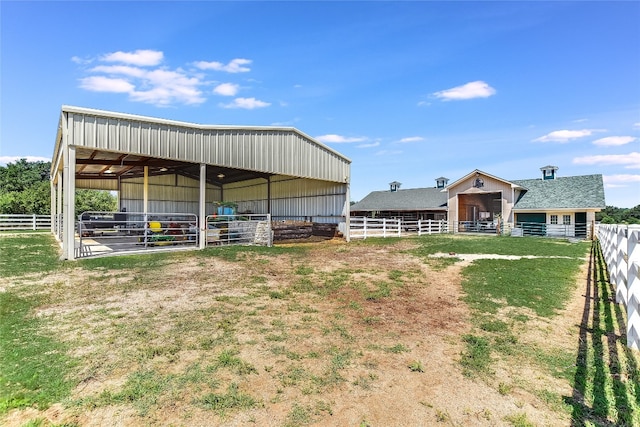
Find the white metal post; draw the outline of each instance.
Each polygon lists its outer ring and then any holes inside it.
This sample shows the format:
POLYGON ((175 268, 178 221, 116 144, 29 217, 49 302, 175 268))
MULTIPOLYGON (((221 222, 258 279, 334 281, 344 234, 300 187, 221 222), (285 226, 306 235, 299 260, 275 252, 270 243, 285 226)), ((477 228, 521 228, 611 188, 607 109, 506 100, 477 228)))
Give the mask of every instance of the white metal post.
POLYGON ((202 163, 200 166, 200 183, 199 206, 199 222, 198 226, 199 230, 199 248, 203 250, 206 246, 207 232, 206 209, 206 164, 202 163))
POLYGON ((75 259, 75 168, 76 154, 75 147, 67 145, 66 140, 64 143, 66 152, 64 165, 63 180, 64 180, 63 187, 63 210, 64 214, 63 221, 63 239, 64 257, 69 260, 75 259))

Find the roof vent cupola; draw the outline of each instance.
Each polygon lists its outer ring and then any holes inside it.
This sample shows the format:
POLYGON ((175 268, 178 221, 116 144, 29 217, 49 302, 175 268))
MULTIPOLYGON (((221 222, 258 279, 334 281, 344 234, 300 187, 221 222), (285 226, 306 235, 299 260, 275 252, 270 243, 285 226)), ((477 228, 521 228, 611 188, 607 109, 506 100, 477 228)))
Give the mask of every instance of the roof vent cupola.
POLYGON ((448 178, 444 177, 439 177, 441 178, 436 178, 436 188, 440 189, 444 189, 446 187, 449 180, 448 178))
POLYGON ((389 183, 390 187, 390 192, 394 192, 398 191, 401 185, 401 183, 396 181, 389 183))
POLYGON ((556 172, 559 168, 556 166, 547 165, 539 169, 543 172, 543 176, 542 179, 545 180, 552 180, 556 179, 556 172))

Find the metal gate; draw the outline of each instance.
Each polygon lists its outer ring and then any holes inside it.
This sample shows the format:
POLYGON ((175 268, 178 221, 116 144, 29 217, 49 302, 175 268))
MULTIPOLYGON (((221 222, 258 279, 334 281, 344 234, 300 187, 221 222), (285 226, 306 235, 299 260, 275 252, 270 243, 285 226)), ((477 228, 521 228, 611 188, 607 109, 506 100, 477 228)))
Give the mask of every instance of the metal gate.
POLYGON ((206 217, 205 238, 206 246, 229 245, 253 245, 272 246, 273 240, 271 226, 271 219, 270 214, 248 214, 244 215, 211 215, 206 217))

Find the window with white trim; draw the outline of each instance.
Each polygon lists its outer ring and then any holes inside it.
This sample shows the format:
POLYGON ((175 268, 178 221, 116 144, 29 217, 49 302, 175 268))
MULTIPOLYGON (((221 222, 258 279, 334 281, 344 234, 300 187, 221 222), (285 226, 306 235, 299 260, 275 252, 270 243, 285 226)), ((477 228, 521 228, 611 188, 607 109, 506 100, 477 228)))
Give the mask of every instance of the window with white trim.
POLYGON ((558 224, 558 215, 550 215, 550 224, 558 224))
POLYGON ((563 215, 563 225, 570 225, 571 223, 571 215, 563 215))

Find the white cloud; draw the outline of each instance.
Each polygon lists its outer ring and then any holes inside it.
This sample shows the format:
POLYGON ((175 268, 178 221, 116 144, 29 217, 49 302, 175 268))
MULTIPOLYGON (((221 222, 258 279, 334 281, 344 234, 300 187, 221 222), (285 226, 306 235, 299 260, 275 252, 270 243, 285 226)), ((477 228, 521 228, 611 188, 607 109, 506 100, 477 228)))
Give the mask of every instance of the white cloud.
POLYGON ((640 175, 624 174, 619 174, 615 175, 604 175, 603 180, 606 188, 621 188, 628 187, 628 184, 640 183, 640 175))
POLYGON ((6 165, 10 163, 14 163, 22 159, 26 159, 29 162, 39 162, 37 161, 48 162, 52 159, 47 157, 31 156, 0 156, 0 165, 6 165))
POLYGON ((380 142, 377 141, 372 143, 361 144, 357 145, 357 148, 370 148, 380 146, 380 142))
POLYGON ((403 151, 399 150, 381 150, 375 153, 375 155, 379 156, 383 156, 398 155, 403 153, 403 151))
POLYGON ((347 137, 335 134, 329 134, 325 135, 321 135, 314 138, 324 143, 348 143, 361 142, 366 140, 368 138, 360 137, 347 137))
MULTIPOLYGON (((207 81, 205 72, 191 68, 186 70, 180 67, 173 69, 161 65, 164 58, 163 52, 154 50, 138 50, 130 52, 118 51, 99 56, 94 59, 86 61, 74 56, 71 60, 81 65, 96 61, 100 63, 84 71, 89 75, 79 79, 79 87, 95 92, 114 93, 127 93, 131 101, 148 103, 158 106, 181 104, 191 105, 204 103, 209 95, 236 96, 240 89, 240 85, 233 83, 218 83, 212 92, 203 93, 202 88, 213 83, 207 81)), ((196 65, 203 70, 218 70, 233 73, 251 71, 247 66, 252 60, 237 58, 226 64, 211 62, 197 62, 196 65)), ((251 109, 267 107, 272 104, 253 98, 239 98, 228 104, 219 104, 223 108, 232 108, 251 109)))
POLYGON ((221 84, 220 84, 214 88, 213 92, 219 95, 226 96, 235 96, 237 93, 239 89, 239 85, 231 83, 223 83, 221 84))
POLYGON ((103 55, 101 59, 106 62, 117 62, 141 66, 154 66, 160 64, 164 58, 163 52, 151 50, 137 50, 133 52, 121 52, 121 51, 110 53, 103 55))
POLYGON ((135 86, 124 79, 101 76, 92 76, 80 79, 80 87, 87 90, 98 92, 125 93, 131 93, 135 88, 135 86))
POLYGON ((560 130, 551 132, 541 137, 534 139, 533 142, 559 142, 563 143, 568 142, 575 139, 581 138, 592 135, 595 132, 600 132, 604 130, 588 129, 583 129, 581 130, 560 130))
POLYGON ((640 128, 640 122, 637 122, 633 124, 633 127, 636 128, 640 128))
POLYGON ((612 165, 621 166, 627 169, 640 169, 640 152, 633 152, 628 154, 606 155, 599 155, 578 157, 573 159, 573 164, 600 165, 612 165))
POLYGON ((398 143, 412 143, 424 141, 424 138, 419 136, 416 136, 412 137, 406 137, 399 140, 398 143))
POLYGON ((463 100, 477 98, 485 98, 495 94, 496 90, 483 81, 475 81, 457 87, 433 93, 435 97, 446 101, 453 100, 463 100))
POLYGON ((238 58, 232 60, 227 64, 215 61, 210 62, 204 61, 198 61, 193 64, 200 69, 205 70, 226 71, 224 72, 232 73, 249 72, 250 68, 244 66, 251 64, 253 60, 238 58))
POLYGON ((270 106, 272 104, 262 101, 258 100, 255 98, 236 98, 232 103, 226 104, 221 104, 222 108, 233 109, 239 108, 242 109, 251 109, 262 108, 270 106))
POLYGON ((638 139, 630 136, 612 136, 603 138, 593 141, 593 145, 604 146, 618 146, 628 144, 638 139))
POLYGON ((141 78, 145 76, 148 70, 142 68, 125 65, 98 65, 98 66, 91 68, 90 71, 96 73, 102 73, 114 75, 123 75, 131 77, 141 78))

